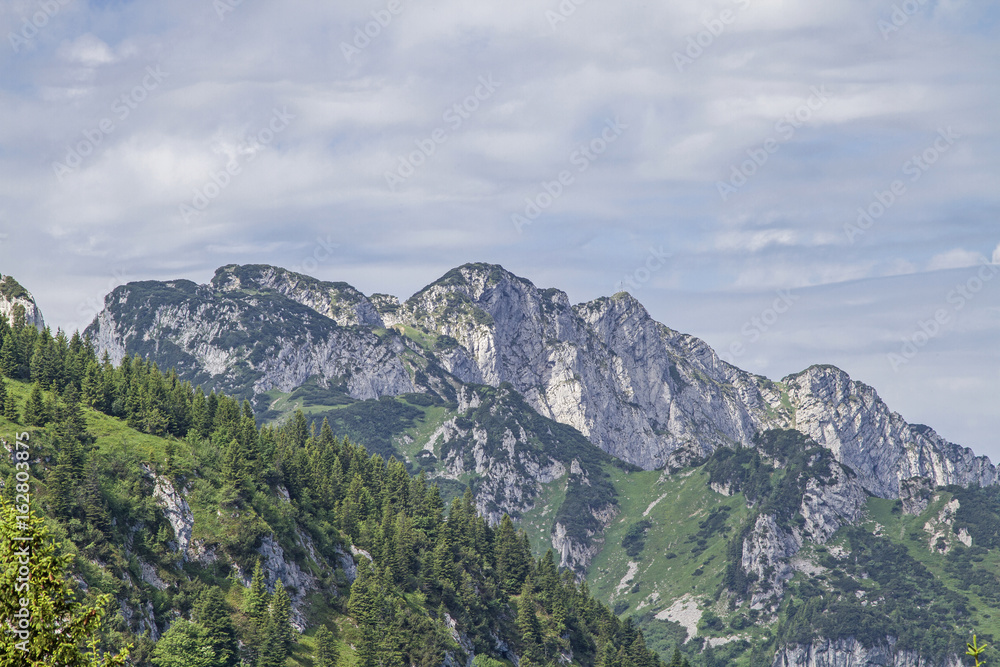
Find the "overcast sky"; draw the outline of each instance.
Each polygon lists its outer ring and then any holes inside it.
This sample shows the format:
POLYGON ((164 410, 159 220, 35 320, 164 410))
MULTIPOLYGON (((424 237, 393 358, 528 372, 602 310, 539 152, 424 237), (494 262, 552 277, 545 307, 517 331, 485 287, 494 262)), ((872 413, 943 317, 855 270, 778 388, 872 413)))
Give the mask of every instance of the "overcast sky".
POLYGON ((560 287, 577 303, 624 289, 636 295, 659 321, 705 339, 733 363, 776 379, 814 363, 835 363, 874 387, 906 419, 931 425, 949 439, 1000 460, 1000 170, 998 2, 952 0, 721 0, 717 2, 379 0, 347 3, 184 0, 156 3, 73 0, 2 0, 0 12, 0 269, 33 291, 49 324, 71 330, 87 325, 107 291, 124 281, 186 277, 203 283, 223 263, 269 263, 405 298, 456 265, 470 261, 496 262, 543 287, 560 287))

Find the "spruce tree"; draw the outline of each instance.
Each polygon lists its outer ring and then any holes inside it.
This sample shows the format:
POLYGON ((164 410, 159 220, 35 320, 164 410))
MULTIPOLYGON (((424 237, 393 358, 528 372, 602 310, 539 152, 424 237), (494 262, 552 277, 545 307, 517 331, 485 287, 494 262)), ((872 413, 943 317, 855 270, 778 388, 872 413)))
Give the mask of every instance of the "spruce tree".
POLYGON ((315 667, 338 667, 339 655, 334 634, 328 629, 326 625, 321 625, 318 629, 315 635, 315 639, 317 647, 315 667))
POLYGON ((536 612, 533 591, 533 583, 529 577, 523 585, 517 607, 517 625, 521 638, 523 649, 523 658, 528 660, 530 664, 540 665, 542 659, 541 650, 541 627, 536 612))
POLYGON ((19 354, 17 345, 15 335, 12 334, 5 336, 2 346, 0 346, 0 369, 6 377, 20 377, 19 372, 19 354))
POLYGON ((12 392, 8 392, 5 400, 3 404, 3 414, 6 419, 16 423, 21 423, 20 413, 17 406, 17 402, 12 392))
POLYGON ((286 655, 290 653, 294 639, 291 617, 292 609, 291 600, 280 578, 275 584, 275 591, 272 597, 271 603, 270 616, 273 620, 277 638, 286 655))
POLYGON ((220 667, 237 667, 239 663, 239 655, 235 629, 233 625, 229 609, 219 588, 214 586, 204 589, 195 612, 196 619, 207 631, 206 635, 210 645, 216 657, 216 664, 220 667))
POLYGON ((509 594, 513 595, 518 591, 523 583, 526 572, 526 563, 523 555, 522 546, 512 521, 508 515, 504 514, 495 538, 496 567, 502 587, 509 594))
POLYGON ((45 426, 48 420, 47 412, 42 393, 41 384, 36 381, 33 385, 29 398, 25 406, 24 415, 24 421, 27 425, 40 427, 45 426))
POLYGON ((260 650, 269 616, 268 611, 270 600, 264 580, 263 571, 259 559, 255 564, 250 588, 244 591, 242 610, 247 619, 247 626, 244 639, 245 651, 249 664, 255 665, 260 650))

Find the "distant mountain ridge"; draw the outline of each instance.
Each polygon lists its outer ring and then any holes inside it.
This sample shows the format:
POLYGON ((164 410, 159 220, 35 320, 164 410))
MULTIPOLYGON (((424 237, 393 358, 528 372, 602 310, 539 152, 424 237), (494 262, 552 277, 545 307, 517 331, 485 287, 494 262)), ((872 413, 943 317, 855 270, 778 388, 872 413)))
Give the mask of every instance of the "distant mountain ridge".
MULTIPOLYGON (((834 664, 890 664, 899 667, 957 667, 963 630, 969 622, 991 640, 1000 634, 1000 621, 989 613, 1000 601, 1000 500, 996 468, 988 460, 891 411, 874 389, 832 366, 817 365, 775 382, 723 362, 705 342, 654 321, 639 302, 625 292, 574 306, 559 289, 541 289, 493 264, 468 264, 454 269, 404 301, 265 265, 224 265, 205 286, 184 280, 135 282, 116 288, 105 300, 105 308, 85 331, 97 353, 116 361, 138 354, 194 383, 251 401, 258 423, 299 423, 301 434, 327 420, 333 432, 427 476, 448 500, 470 489, 476 510, 494 524, 506 513, 517 521, 537 554, 554 547, 561 567, 572 568, 619 615, 627 612, 662 656, 679 646, 692 658, 701 653, 706 667, 734 664, 815 667, 834 664)), ((171 506, 182 507, 186 490, 179 490, 171 506)))
POLYGON ((703 458, 719 447, 751 446, 755 434, 770 428, 797 428, 834 453, 837 460, 855 470, 868 493, 885 498, 899 497, 900 482, 918 475, 937 485, 996 484, 998 472, 988 459, 945 440, 928 427, 911 425, 889 409, 873 389, 831 366, 815 366, 775 382, 725 363, 705 342, 654 321, 638 301, 625 292, 572 306, 562 290, 542 289, 494 264, 467 264, 450 271, 403 302, 389 295, 366 296, 346 283, 330 283, 268 265, 222 266, 208 286, 182 281, 132 283, 116 288, 85 333, 115 360, 136 352, 178 369, 182 376, 253 400, 274 387, 288 392, 315 376, 322 383, 343 384, 350 397, 361 399, 423 391, 452 400, 457 389, 467 382, 495 386, 509 382, 539 414, 572 426, 611 455, 646 469, 677 466, 703 458), (416 342, 422 336, 435 339, 427 350, 416 342))

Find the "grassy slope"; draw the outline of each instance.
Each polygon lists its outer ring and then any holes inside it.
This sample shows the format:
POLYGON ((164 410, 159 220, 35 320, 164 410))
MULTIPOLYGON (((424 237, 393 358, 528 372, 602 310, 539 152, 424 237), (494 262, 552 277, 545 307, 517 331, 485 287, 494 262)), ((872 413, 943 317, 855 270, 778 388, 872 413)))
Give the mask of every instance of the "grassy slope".
MULTIPOLYGON (((120 420, 88 408, 82 408, 88 431, 96 437, 94 450, 107 454, 129 451, 146 463, 158 468, 166 462, 168 448, 175 450, 175 465, 183 466, 193 462, 186 442, 154 436, 136 431, 120 420)), ((206 487, 210 486, 207 480, 195 478, 190 483, 191 492, 187 498, 195 519, 192 540, 216 541, 220 528, 213 494, 206 487)), ((242 605, 242 587, 209 568, 199 568, 189 564, 179 569, 162 562, 153 563, 158 575, 168 584, 179 583, 193 575, 224 590, 227 601, 236 610, 242 605)), ((337 637, 340 648, 340 666, 354 667, 358 660, 350 644, 355 632, 353 621, 348 617, 337 614, 325 603, 322 595, 312 595, 311 621, 332 621, 340 630, 337 637)), ((83 559, 78 549, 67 541, 62 547, 77 556, 77 566, 90 588, 107 592, 116 586, 120 591, 122 584, 106 566, 83 559)), ((312 626, 304 635, 296 635, 298 642, 288 663, 288 667, 312 667, 311 657, 316 626, 312 626)), ((121 545, 112 545, 116 560, 126 566, 132 575, 133 584, 155 598, 159 594, 141 580, 138 574, 138 562, 135 555, 127 555, 121 545)), ((31 391, 31 384, 5 378, 7 391, 15 396, 21 411, 31 391)), ((101 481, 107 494, 113 498, 127 497, 135 491, 112 479, 101 481)), ((15 432, 24 431, 25 427, 11 422, 0 415, 0 434, 11 441, 15 432)), ((57 524, 48 522, 56 537, 66 537, 57 524)), ((36 480, 36 498, 45 488, 36 480)))
MULTIPOLYGON (((677 624, 654 616, 685 596, 696 599, 703 610, 709 609, 725 621, 719 630, 713 631, 701 624, 699 637, 724 639, 743 638, 748 642, 715 650, 728 652, 731 664, 750 667, 750 645, 766 639, 777 625, 744 627, 737 619, 746 619, 749 611, 745 604, 730 611, 726 594, 716 601, 725 566, 726 546, 751 513, 742 494, 726 497, 708 488, 708 475, 699 467, 664 477, 659 471, 626 472, 610 469, 618 494, 621 510, 606 532, 605 547, 592 562, 586 577, 597 598, 610 604, 617 612, 633 616, 642 628, 651 647, 668 656, 685 631, 677 624), (650 522, 644 547, 636 560, 627 554, 621 542, 630 526, 644 519, 650 522), (731 508, 723 527, 713 532, 702 552, 698 547, 699 525, 712 510, 724 506, 731 508), (624 580, 634 568, 634 578, 624 580)), ((961 590, 957 579, 945 570, 946 556, 930 549, 930 534, 923 529, 927 522, 935 520, 952 495, 940 489, 927 509, 918 516, 903 515, 899 501, 870 498, 862 525, 868 532, 878 532, 890 541, 904 545, 911 556, 923 564, 946 586, 968 597, 973 614, 970 631, 974 628, 981 634, 1000 635, 1000 609, 993 608, 973 590, 961 590)), ((842 530, 824 547, 807 544, 797 556, 819 568, 819 577, 797 572, 791 584, 808 579, 825 591, 832 589, 820 563, 826 554, 846 545, 842 530)), ((1000 552, 990 551, 979 566, 1000 573, 1000 552)), ((949 536, 950 543, 957 544, 957 537, 949 536)))

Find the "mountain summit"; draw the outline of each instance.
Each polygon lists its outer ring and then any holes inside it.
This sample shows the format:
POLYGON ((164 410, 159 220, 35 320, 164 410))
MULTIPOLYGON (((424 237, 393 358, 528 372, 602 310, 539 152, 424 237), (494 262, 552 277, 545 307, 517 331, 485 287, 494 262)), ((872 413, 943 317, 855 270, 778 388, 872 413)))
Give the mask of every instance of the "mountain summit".
POLYGON ((267 265, 223 266, 207 286, 180 281, 132 283, 116 288, 86 333, 115 360, 136 352, 178 369, 182 377, 252 400, 259 410, 266 409, 266 393, 276 389, 287 393, 313 380, 323 386, 341 386, 353 400, 419 392, 450 399, 463 384, 511 385, 538 414, 573 427, 612 456, 646 469, 677 467, 705 457, 720 447, 752 446, 754 435, 770 428, 800 429, 854 470, 868 492, 879 497, 898 498, 901 481, 920 475, 936 485, 995 484, 997 471, 987 459, 943 439, 930 428, 911 425, 888 408, 873 389, 832 366, 815 366, 775 382, 723 362, 704 341, 655 322, 637 300, 625 292, 573 306, 560 289, 542 289, 497 265, 473 263, 453 269, 403 302, 389 295, 366 296, 346 283, 325 281, 267 265))

